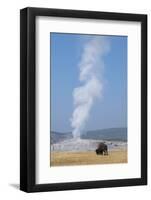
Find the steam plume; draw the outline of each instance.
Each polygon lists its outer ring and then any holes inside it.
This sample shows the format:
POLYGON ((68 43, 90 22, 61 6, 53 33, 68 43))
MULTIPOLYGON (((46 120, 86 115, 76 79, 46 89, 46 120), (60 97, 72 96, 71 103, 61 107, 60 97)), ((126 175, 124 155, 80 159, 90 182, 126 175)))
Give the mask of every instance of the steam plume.
POLYGON ((80 138, 80 136, 82 132, 89 117, 90 111, 96 98, 100 98, 102 96, 103 84, 102 73, 104 66, 103 57, 109 50, 110 49, 109 44, 107 40, 104 36, 95 36, 87 41, 83 47, 83 51, 81 56, 81 60, 79 63, 79 80, 81 84, 81 86, 74 89, 73 92, 74 109, 71 120, 71 126, 73 129, 72 133, 74 138, 80 138))

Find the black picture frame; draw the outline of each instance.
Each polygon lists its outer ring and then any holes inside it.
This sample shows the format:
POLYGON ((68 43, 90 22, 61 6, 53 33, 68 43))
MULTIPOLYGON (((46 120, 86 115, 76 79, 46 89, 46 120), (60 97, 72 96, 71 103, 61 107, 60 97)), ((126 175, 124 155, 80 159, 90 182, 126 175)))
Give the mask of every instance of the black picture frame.
POLYGON ((131 14, 119 13, 103 12, 68 10, 59 9, 37 8, 28 7, 28 8, 21 9, 20 14, 20 190, 27 192, 36 192, 53 191, 64 190, 87 189, 94 188, 117 187, 125 186, 142 185, 147 185, 147 15, 139 14, 131 14), (35 92, 36 84, 36 78, 35 71, 36 73, 35 56, 35 20, 37 16, 49 16, 71 18, 96 19, 111 20, 115 20, 135 22, 141 22, 141 156, 141 178, 137 178, 127 179, 90 181, 80 182, 60 183, 40 184, 36 184, 35 180, 36 178, 36 169, 35 156, 36 152, 35 148, 36 144, 35 139, 36 135, 35 122, 36 124, 35 117, 36 118, 35 114, 36 108, 35 109, 36 96, 35 92))

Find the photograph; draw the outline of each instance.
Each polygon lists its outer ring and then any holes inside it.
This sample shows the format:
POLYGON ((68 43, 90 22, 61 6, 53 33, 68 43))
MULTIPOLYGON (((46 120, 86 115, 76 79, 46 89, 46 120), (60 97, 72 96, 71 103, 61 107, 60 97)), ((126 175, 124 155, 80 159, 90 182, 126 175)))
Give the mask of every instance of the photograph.
POLYGON ((90 34, 70 33, 50 32, 50 117, 50 167, 66 166, 87 165, 118 164, 128 163, 128 151, 127 102, 127 44, 128 36, 124 35, 100 35, 90 34))

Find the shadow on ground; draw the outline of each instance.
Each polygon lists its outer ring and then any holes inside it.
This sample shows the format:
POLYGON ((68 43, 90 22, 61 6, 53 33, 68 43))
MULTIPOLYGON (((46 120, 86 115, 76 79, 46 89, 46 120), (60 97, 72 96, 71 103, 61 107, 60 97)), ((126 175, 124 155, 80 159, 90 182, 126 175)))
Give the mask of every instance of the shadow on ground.
POLYGON ((10 183, 9 185, 14 188, 18 190, 19 190, 20 187, 19 184, 14 183, 10 183))

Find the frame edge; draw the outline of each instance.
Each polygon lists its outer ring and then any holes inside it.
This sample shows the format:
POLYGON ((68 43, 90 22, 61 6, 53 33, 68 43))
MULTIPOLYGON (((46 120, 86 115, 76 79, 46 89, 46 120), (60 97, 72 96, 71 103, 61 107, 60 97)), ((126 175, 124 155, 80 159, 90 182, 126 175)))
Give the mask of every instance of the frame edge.
POLYGON ((21 10, 20 11, 20 190, 27 191, 27 147, 27 10, 26 8, 21 10))

